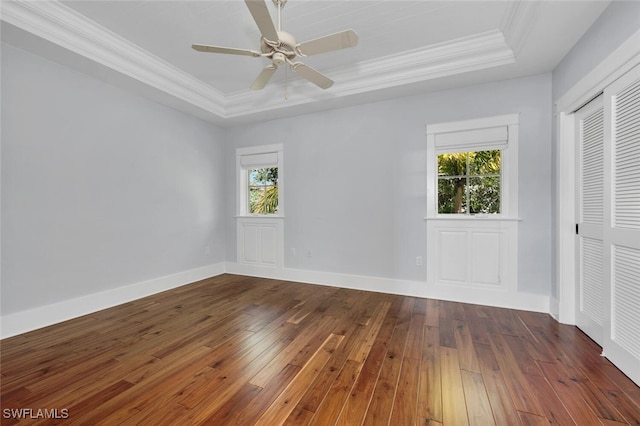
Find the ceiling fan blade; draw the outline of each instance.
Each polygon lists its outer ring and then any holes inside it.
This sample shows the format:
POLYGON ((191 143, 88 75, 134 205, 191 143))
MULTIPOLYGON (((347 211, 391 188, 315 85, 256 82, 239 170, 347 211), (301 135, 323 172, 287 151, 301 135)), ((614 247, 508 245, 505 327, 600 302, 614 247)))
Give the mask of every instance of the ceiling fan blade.
POLYGON ((358 35, 352 30, 348 30, 326 36, 300 43, 297 47, 298 52, 302 54, 302 56, 309 56, 332 51, 356 46, 358 42, 358 35))
POLYGON ((272 20, 265 0, 244 0, 263 37, 268 40, 274 42, 278 42, 279 38, 275 27, 272 20))
POLYGON ((299 62, 291 64, 291 69, 295 72, 314 84, 323 89, 327 89, 332 86, 334 82, 330 79, 316 70, 311 67, 299 62))
POLYGON ((273 75, 277 69, 277 67, 273 65, 269 65, 263 69, 256 79, 250 87, 251 90, 260 90, 264 88, 267 83, 273 75))
POLYGON ((192 47, 194 50, 202 52, 217 53, 229 54, 249 56, 256 57, 260 57, 261 53, 256 51, 244 49, 229 48, 225 47, 207 45, 197 44, 193 44, 192 47))

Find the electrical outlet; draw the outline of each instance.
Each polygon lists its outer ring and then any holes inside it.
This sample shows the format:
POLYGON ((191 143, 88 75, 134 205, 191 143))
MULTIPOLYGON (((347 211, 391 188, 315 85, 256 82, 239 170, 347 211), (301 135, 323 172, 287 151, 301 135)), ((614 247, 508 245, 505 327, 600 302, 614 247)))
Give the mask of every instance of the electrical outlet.
POLYGON ((416 266, 423 266, 423 257, 421 256, 416 256, 416 266))
POLYGON ((204 254, 208 255, 209 254, 211 253, 211 249, 209 245, 208 245, 204 247, 204 254))
POLYGON ((297 253, 296 248, 291 248, 290 251, 292 257, 296 257, 297 253))
POLYGON ((307 249, 306 253, 306 257, 311 258, 312 256, 312 251, 311 249, 307 249))

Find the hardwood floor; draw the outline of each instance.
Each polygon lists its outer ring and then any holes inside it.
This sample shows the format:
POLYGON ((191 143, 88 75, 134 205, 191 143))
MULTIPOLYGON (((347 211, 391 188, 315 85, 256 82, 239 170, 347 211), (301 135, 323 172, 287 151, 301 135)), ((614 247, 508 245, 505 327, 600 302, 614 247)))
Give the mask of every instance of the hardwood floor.
POLYGON ((575 327, 558 324, 546 314, 229 275, 223 275, 1 341, 1 382, 2 424, 26 423, 171 425, 206 424, 274 425, 279 424, 364 425, 535 425, 553 423, 564 425, 605 425, 640 424, 640 389, 600 355, 600 348, 575 327), (56 415, 59 419, 15 419, 18 413, 32 417, 56 415))

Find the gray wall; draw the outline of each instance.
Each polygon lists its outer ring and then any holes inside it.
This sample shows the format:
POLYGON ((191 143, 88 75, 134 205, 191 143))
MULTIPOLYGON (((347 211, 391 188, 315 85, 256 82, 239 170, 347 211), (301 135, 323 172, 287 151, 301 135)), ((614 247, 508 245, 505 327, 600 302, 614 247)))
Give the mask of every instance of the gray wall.
POLYGON ((415 266, 415 256, 426 256, 426 145, 425 124, 520 112, 519 210, 521 218, 519 252, 519 287, 521 291, 549 295, 551 278, 551 170, 551 74, 537 76, 410 97, 366 105, 311 114, 229 129, 227 155, 227 260, 236 260, 235 199, 235 147, 283 142, 285 169, 285 267, 389 278, 424 281, 426 274, 424 267, 415 266), (290 248, 297 248, 298 256, 291 257, 290 248), (309 248, 313 257, 303 256, 309 248))
POLYGON ((224 261, 224 130, 166 107, 130 94, 100 81, 3 44, 2 49, 2 251, 2 313, 7 314, 224 261))
POLYGON ((589 72, 632 35, 640 29, 640 1, 613 1, 605 10, 556 68, 552 73, 553 89, 553 100, 556 101, 589 72))

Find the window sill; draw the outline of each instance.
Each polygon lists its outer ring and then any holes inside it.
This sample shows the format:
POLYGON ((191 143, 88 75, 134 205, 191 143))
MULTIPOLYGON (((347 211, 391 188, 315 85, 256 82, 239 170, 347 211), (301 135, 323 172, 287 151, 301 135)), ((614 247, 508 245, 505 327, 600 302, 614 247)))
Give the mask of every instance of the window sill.
POLYGON ((519 222, 524 220, 522 218, 512 217, 499 216, 485 215, 455 215, 443 215, 432 217, 425 217, 424 220, 427 221, 497 221, 501 222, 510 221, 519 222))
POLYGON ((285 215, 236 215, 235 218, 240 219, 284 219, 285 215))

